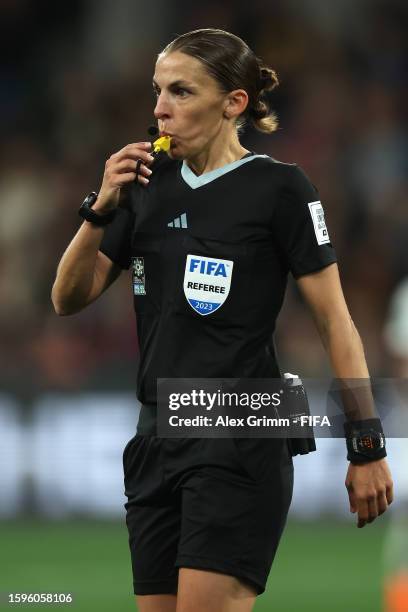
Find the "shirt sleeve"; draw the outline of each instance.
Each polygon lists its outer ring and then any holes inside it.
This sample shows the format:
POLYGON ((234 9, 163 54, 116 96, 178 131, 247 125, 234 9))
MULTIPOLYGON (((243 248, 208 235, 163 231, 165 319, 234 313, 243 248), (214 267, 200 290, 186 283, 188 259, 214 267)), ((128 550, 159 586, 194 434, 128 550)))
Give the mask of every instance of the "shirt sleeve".
POLYGON ((99 250, 105 254, 108 258, 123 269, 129 269, 131 262, 131 242, 133 219, 133 213, 127 208, 118 207, 116 216, 112 223, 108 224, 105 229, 104 234, 99 250))
POLYGON ((317 271, 337 261, 334 248, 331 243, 324 216, 324 211, 317 190, 301 168, 296 165, 291 165, 289 175, 278 196, 279 200, 274 212, 273 229, 276 240, 291 272, 296 279, 303 275, 317 271))

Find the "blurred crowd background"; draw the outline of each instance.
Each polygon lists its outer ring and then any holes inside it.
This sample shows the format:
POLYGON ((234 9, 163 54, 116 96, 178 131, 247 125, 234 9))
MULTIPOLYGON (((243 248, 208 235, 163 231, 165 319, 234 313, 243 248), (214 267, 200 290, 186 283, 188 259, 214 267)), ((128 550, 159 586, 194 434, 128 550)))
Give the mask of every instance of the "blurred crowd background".
MULTIPOLYGON (((277 70, 282 85, 269 98, 280 119, 279 132, 266 136, 248 127, 240 137, 245 147, 281 160, 300 164, 320 191, 332 240, 337 252, 344 290, 350 311, 363 339, 372 376, 392 376, 398 371, 400 329, 387 335, 384 331, 392 318, 392 298, 408 274, 408 138, 406 124, 408 101, 407 4, 401 0, 306 0, 280 0, 245 3, 211 0, 201 3, 161 0, 149 3, 138 0, 72 0, 68 3, 21 0, 3 0, 0 6, 1 38, 1 111, 2 131, 0 165, 0 339, 2 388, 15 388, 21 393, 29 389, 133 388, 137 349, 130 278, 125 272, 100 300, 75 317, 57 317, 49 297, 59 258, 81 223, 76 211, 87 193, 99 189, 106 159, 125 144, 147 139, 147 127, 153 123, 154 97, 151 84, 156 56, 167 43, 180 33, 202 27, 220 27, 241 36, 266 63, 277 70)), ((325 375, 330 369, 312 320, 292 283, 278 324, 277 345, 283 367, 310 376, 325 375)))

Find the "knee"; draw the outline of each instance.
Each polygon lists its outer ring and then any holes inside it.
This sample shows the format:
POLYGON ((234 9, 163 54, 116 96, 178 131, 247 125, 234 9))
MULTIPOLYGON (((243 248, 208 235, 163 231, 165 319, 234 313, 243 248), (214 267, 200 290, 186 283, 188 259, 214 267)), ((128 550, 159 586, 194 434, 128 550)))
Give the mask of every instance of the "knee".
POLYGON ((185 568, 179 568, 179 582, 177 600, 177 612, 251 612, 257 594, 255 588, 243 581, 235 577, 217 572, 185 568))

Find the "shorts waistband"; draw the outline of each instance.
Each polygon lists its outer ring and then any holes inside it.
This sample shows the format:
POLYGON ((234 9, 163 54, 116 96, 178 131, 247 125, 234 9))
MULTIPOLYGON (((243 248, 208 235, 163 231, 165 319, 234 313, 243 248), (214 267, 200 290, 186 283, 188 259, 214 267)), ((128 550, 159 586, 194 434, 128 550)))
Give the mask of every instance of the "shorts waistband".
POLYGON ((137 434, 144 435, 153 436, 157 436, 157 405, 151 405, 143 404, 140 409, 139 418, 137 426, 137 434))

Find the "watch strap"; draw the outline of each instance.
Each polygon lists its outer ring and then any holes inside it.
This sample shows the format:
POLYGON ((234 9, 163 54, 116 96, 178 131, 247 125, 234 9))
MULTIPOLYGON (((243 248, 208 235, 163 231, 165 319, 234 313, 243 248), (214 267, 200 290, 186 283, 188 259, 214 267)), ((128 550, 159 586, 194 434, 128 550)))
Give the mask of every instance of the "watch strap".
POLYGON ((117 209, 114 209, 104 214, 99 214, 92 210, 92 205, 96 202, 98 195, 96 192, 91 192, 85 199, 79 209, 78 213, 81 217, 95 225, 100 226, 105 226, 113 221, 117 213, 117 209))
POLYGON ((347 452, 347 459, 354 464, 359 464, 378 460, 387 456, 385 438, 381 422, 378 418, 366 419, 366 420, 346 422, 344 425, 344 430, 346 438, 347 452))

